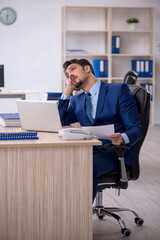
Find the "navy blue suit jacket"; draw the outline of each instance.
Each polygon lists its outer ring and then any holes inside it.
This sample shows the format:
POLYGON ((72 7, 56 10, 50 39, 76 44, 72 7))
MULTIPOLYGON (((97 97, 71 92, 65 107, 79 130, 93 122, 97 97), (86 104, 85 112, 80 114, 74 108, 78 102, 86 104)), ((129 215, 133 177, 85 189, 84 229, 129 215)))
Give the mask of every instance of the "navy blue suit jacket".
MULTIPOLYGON (((135 101, 127 85, 125 84, 109 84, 101 82, 100 90, 98 100, 96 114, 93 126, 97 126, 110 124, 114 124, 115 132, 126 133, 129 139, 129 143, 131 147, 130 149, 126 151, 125 156, 125 160, 126 164, 131 165, 133 160, 135 145, 136 142, 141 139, 142 135, 142 130, 138 115, 137 106, 135 101)), ((85 110, 85 92, 79 94, 72 97, 70 101, 68 100, 64 100, 60 99, 58 106, 62 125, 68 125, 72 123, 79 122, 83 126, 90 126, 92 125, 87 116, 85 110)), ((96 146, 98 150, 103 152, 100 146, 96 146)), ((101 139, 103 144, 109 141, 101 139)))

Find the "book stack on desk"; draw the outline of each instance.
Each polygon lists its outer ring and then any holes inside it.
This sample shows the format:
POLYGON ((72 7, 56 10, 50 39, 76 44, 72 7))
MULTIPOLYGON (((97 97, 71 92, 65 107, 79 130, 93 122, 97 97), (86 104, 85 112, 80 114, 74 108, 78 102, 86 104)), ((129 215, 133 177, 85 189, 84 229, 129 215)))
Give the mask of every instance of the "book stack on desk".
POLYGON ((47 100, 59 100, 62 94, 62 92, 48 92, 47 95, 47 100))
POLYGON ((19 113, 0 113, 0 125, 1 125, 5 127, 21 127, 20 119, 19 117, 19 113))

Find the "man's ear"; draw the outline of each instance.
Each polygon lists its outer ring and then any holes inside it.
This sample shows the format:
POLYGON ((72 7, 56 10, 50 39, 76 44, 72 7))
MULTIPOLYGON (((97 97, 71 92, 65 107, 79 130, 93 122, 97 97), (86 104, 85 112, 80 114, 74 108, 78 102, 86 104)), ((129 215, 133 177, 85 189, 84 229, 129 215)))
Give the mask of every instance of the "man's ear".
POLYGON ((85 68, 85 71, 89 73, 90 72, 91 72, 90 66, 88 65, 87 65, 83 68, 85 68))

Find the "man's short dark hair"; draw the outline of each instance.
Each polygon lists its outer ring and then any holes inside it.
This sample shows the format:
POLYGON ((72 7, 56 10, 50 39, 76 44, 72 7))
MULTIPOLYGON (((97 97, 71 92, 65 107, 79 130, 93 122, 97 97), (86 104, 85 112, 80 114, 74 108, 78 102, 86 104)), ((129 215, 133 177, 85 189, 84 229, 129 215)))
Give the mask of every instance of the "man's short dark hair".
POLYGON ((94 71, 93 67, 90 62, 86 59, 73 59, 66 61, 63 65, 64 72, 65 72, 69 65, 75 63, 83 67, 88 66, 90 66, 91 71, 93 74, 94 76, 94 71))

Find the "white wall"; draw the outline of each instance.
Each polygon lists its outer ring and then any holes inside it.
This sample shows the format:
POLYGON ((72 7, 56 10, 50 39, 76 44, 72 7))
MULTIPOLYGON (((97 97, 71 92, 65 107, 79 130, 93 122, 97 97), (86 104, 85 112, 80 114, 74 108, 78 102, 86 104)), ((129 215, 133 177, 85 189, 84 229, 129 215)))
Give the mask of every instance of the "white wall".
MULTIPOLYGON (((0 9, 7 6, 14 8, 17 13, 17 19, 15 23, 9 26, 0 23, 0 64, 5 64, 5 89, 9 90, 28 89, 38 90, 43 93, 47 91, 61 91, 61 22, 61 6, 129 6, 152 7, 156 7, 156 21, 160 23, 160 0, 114 0, 37 0, 0 0, 0 9)), ((160 51, 156 48, 156 92, 155 96, 156 100, 155 123, 160 123, 160 110, 159 106, 160 100, 160 69, 158 65, 160 64, 160 51)), ((160 31, 157 25, 156 28, 156 46, 160 43, 160 31)))

